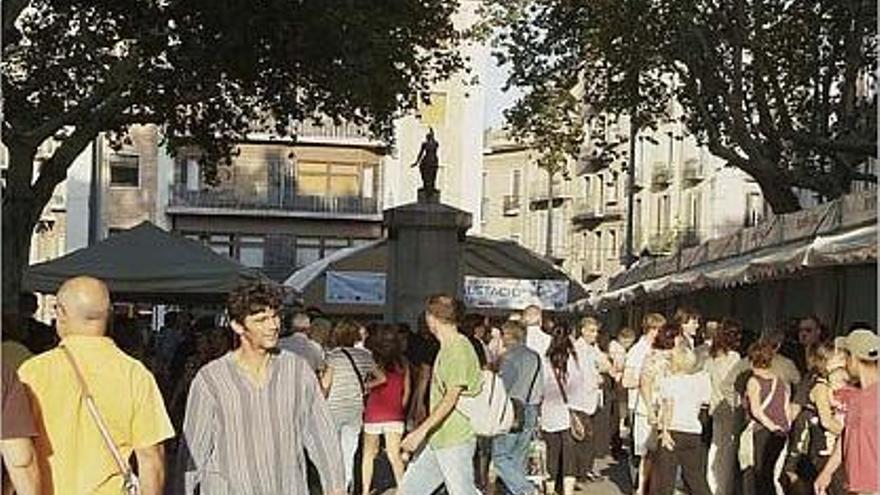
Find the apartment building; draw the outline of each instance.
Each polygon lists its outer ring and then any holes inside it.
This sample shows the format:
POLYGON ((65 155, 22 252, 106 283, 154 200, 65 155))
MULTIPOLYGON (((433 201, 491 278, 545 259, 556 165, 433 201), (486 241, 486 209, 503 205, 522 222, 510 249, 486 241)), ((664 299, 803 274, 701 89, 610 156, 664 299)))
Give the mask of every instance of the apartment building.
MULTIPOLYGON (((655 128, 639 132, 636 138, 633 209, 633 254, 638 258, 665 255, 730 233, 740 228, 753 225, 768 213, 758 185, 739 169, 725 166, 725 162, 702 147, 677 119, 671 119, 655 128)), ((576 170, 582 189, 572 220, 575 227, 575 257, 582 260, 581 279, 594 294, 604 292, 609 277, 622 269, 625 255, 630 129, 628 119, 599 115, 587 120, 588 140, 576 170)))
POLYGON ((280 281, 297 268, 340 249, 382 236, 382 186, 386 144, 370 138, 364 129, 351 125, 333 125, 331 121, 299 124, 297 141, 256 134, 240 144, 231 164, 220 166, 217 185, 205 183, 196 150, 183 150, 173 157, 160 144, 159 132, 154 126, 134 126, 124 142, 113 145, 105 135, 98 138, 79 156, 69 170, 67 181, 59 185, 37 228, 33 242, 31 263, 58 257, 146 221, 204 242, 212 249, 262 271, 280 281))
POLYGON ((491 130, 485 134, 484 167, 482 182, 483 197, 481 204, 482 234, 492 238, 513 240, 541 255, 547 255, 548 220, 552 203, 551 242, 550 257, 569 273, 577 273, 579 260, 572 251, 574 229, 571 220, 578 200, 576 182, 557 173, 551 186, 547 172, 537 166, 537 152, 512 140, 503 131, 491 130))
POLYGON ((297 268, 326 256, 337 250, 382 237, 382 164, 385 154, 385 144, 369 138, 363 129, 349 124, 335 126, 328 122, 323 125, 306 124, 299 126, 297 142, 279 140, 257 135, 238 145, 238 153, 229 165, 219 167, 217 186, 203 183, 198 157, 184 152, 174 158, 166 212, 172 230, 205 243, 216 252, 230 256, 245 265, 260 269, 275 280, 283 280, 297 268))
MULTIPOLYGON (((663 255, 724 235, 744 226, 754 225, 767 213, 758 185, 738 169, 724 166, 724 162, 707 151, 675 121, 638 134, 636 144, 633 213, 633 251, 636 256, 647 257, 663 255)), ((586 122, 588 138, 579 161, 569 165, 570 179, 557 175, 553 185, 552 256, 561 267, 595 294, 604 293, 609 277, 624 269, 627 213, 627 170, 629 163, 629 129, 627 120, 595 115, 586 122)), ((484 163, 483 233, 491 237, 514 240, 539 253, 546 254, 549 183, 547 173, 537 168, 535 151, 512 142, 501 132, 488 132, 484 163)))

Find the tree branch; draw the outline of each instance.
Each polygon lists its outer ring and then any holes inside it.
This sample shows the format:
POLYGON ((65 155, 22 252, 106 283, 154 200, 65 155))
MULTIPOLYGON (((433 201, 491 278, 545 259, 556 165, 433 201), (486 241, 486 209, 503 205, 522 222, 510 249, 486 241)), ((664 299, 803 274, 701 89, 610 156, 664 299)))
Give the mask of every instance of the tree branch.
POLYGON ((14 41, 17 35, 15 23, 23 10, 29 5, 29 0, 3 0, 2 5, 2 29, 2 35, 4 48, 9 43, 14 41))

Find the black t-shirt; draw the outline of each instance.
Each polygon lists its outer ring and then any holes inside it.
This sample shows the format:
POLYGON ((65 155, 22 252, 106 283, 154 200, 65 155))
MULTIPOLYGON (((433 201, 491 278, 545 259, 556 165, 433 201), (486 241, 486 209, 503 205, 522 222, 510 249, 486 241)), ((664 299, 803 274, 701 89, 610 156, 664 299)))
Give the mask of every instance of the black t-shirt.
POLYGON ((433 367, 435 361, 440 348, 439 341, 432 336, 428 336, 421 334, 412 334, 408 340, 406 356, 410 363, 415 366, 425 365, 433 367))
MULTIPOLYGON (((440 349, 439 341, 433 336, 415 333, 409 336, 406 353, 407 358, 413 367, 421 373, 422 364, 432 368, 440 349)), ((425 391, 424 397, 420 398, 426 406, 429 406, 430 388, 430 375, 428 378, 428 385, 425 391)))
POLYGON ((468 336, 466 335, 472 346, 478 358, 479 364, 481 368, 485 367, 487 363, 487 358, 484 346, 480 340, 473 336, 468 336))

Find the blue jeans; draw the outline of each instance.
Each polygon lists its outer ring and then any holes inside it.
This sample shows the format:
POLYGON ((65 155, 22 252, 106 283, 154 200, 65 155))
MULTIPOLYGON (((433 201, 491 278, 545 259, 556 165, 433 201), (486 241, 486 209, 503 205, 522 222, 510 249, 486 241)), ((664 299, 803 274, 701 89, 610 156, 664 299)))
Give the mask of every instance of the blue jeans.
POLYGON ((414 460, 407 467, 398 491, 398 495, 422 495, 429 494, 444 484, 449 495, 479 495, 480 493, 475 484, 474 477, 473 461, 476 445, 476 439, 471 439, 465 443, 443 448, 434 448, 429 445, 425 446, 414 460))
POLYGON ((524 408, 523 428, 519 432, 500 435, 495 437, 492 446, 492 459, 497 475, 503 482, 506 489, 505 493, 515 495, 533 494, 537 489, 526 477, 526 464, 529 445, 534 435, 537 423, 538 405, 529 405, 524 408))

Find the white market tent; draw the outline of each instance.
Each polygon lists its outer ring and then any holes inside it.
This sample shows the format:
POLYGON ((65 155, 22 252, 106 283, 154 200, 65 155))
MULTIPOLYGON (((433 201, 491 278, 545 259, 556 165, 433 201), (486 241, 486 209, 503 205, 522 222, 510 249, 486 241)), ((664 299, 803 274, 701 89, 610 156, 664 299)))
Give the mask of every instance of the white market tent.
MULTIPOLYGON (((326 302, 326 282, 328 272, 353 272, 386 274, 389 247, 386 239, 380 239, 363 245, 343 249, 301 268, 285 280, 284 286, 301 294, 304 304, 318 308, 328 314, 343 314, 376 315, 382 313, 382 307, 368 304, 336 304, 326 302)), ((497 240, 476 236, 467 236, 463 247, 464 259, 463 276, 490 277, 511 279, 568 281, 568 300, 572 302, 585 297, 586 293, 580 283, 570 277, 555 265, 539 255, 512 241, 497 240)))
POLYGON ((87 275, 106 281, 115 300, 170 303, 219 301, 241 282, 267 278, 255 270, 246 267, 229 258, 216 253, 198 242, 163 230, 147 221, 132 228, 114 235, 92 246, 78 250, 56 259, 30 266, 25 272, 23 286, 25 290, 54 294, 64 281, 74 276, 87 275))

